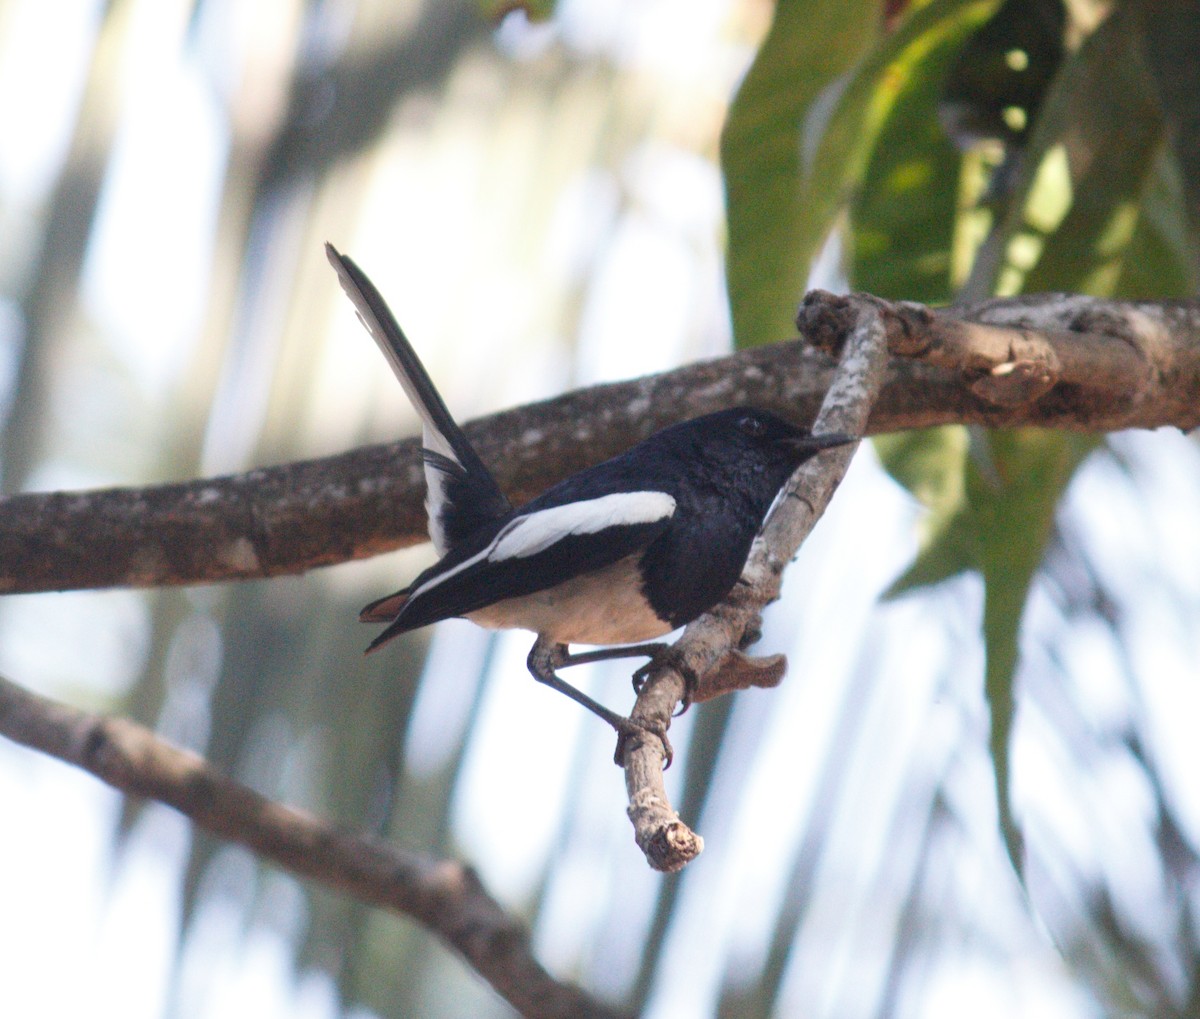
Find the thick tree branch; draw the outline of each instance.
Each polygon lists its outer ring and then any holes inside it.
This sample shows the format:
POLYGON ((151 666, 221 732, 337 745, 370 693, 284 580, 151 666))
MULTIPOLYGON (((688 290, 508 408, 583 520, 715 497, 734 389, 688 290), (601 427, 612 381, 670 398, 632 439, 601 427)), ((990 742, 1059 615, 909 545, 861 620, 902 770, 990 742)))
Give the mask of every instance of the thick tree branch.
POLYGON ((524 1017, 613 1019, 619 1014, 572 986, 555 981, 531 955, 526 929, 489 896, 471 867, 403 850, 382 840, 340 832, 307 813, 270 800, 220 774, 199 756, 172 746, 130 720, 89 714, 30 692, 0 676, 0 735, 86 770, 124 793, 164 802, 216 837, 239 843, 298 876, 311 879, 366 903, 409 915, 454 949, 524 1017))
MULTIPOLYGON (((72 493, 24 494, 0 500, 0 593, 120 586, 166 586, 290 574, 425 541, 424 490, 415 439, 321 459, 255 470, 243 475, 152 487, 72 493)), ((953 422, 1000 426, 1031 425, 1097 431, 1170 425, 1185 429, 1200 426, 1200 302, 1120 302, 1043 294, 936 312, 915 305, 879 303, 893 357, 866 432, 879 433, 953 422)), ((831 381, 834 361, 823 350, 836 350, 849 325, 836 297, 821 295, 805 303, 800 326, 818 350, 793 341, 649 377, 580 391, 473 422, 465 429, 516 504, 521 503, 568 474, 620 451, 670 422, 738 404, 753 404, 808 423, 831 381)))
MULTIPOLYGON (((685 675, 693 677, 693 700, 705 700, 749 686, 775 686, 787 667, 782 655, 753 659, 742 651, 759 637, 762 610, 779 595, 783 572, 823 512, 851 461, 858 443, 833 449, 802 466, 789 482, 754 545, 732 598, 688 626, 662 667, 653 670, 640 692, 631 716, 653 728, 666 728, 686 691, 685 675)), ((879 304, 871 298, 835 298, 847 320, 848 332, 838 369, 814 425, 814 433, 862 434, 882 385, 887 359, 885 316, 879 304)), ((702 851, 703 841, 677 816, 666 795, 662 770, 662 746, 650 735, 628 739, 623 745, 629 814, 637 842, 653 868, 670 872, 681 868, 702 851)))

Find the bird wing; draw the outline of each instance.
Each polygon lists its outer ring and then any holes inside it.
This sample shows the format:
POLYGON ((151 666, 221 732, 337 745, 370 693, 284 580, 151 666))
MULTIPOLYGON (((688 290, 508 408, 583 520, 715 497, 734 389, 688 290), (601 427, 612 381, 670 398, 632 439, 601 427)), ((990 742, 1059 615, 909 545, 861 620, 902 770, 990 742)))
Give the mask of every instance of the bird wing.
POLYGON ((410 588, 406 588, 371 602, 360 611, 359 622, 378 623, 385 623, 393 621, 403 608, 409 596, 410 588))
MULTIPOLYGON (((447 618, 466 615, 494 604, 552 588, 641 552, 667 528, 677 505, 672 495, 658 491, 612 492, 589 499, 537 508, 514 516, 487 535, 478 535, 469 548, 456 550, 419 576, 407 590, 389 597, 399 601, 399 615, 373 642, 367 650, 372 650, 401 633, 447 618)), ((390 599, 383 599, 367 607, 364 613, 384 607, 390 599)), ((613 598, 627 598, 639 592, 613 591, 613 598)))
POLYGON ((353 260, 326 243, 326 254, 366 329, 381 350, 423 421, 423 447, 430 537, 439 554, 443 554, 486 525, 507 516, 513 508, 449 411, 380 293, 353 260))

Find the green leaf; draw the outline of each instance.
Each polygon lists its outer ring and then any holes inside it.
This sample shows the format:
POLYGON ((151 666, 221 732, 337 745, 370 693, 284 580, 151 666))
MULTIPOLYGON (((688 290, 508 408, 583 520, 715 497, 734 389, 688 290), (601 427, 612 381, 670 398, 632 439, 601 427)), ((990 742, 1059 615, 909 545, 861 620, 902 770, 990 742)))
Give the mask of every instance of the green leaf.
POLYGON ((839 95, 823 130, 811 139, 805 137, 805 150, 813 153, 811 161, 806 161, 803 183, 806 211, 813 225, 810 238, 813 248, 823 240, 835 216, 860 184, 879 136, 900 97, 906 92, 915 78, 926 76, 926 62, 944 60, 950 46, 959 44, 995 10, 998 0, 934 0, 924 6, 915 6, 901 25, 865 58, 839 95))
POLYGON ((986 652, 985 693, 991 715, 990 744, 1002 832, 1013 866, 1022 873, 1022 845, 1008 793, 1010 748, 1014 711, 1014 680, 1018 658, 1020 625, 1028 593, 1051 537, 1057 504, 1078 465, 1100 442, 1099 437, 1034 429, 975 432, 969 449, 966 428, 953 426, 875 439, 876 446, 889 472, 930 509, 923 523, 922 548, 911 568, 890 587, 889 598, 943 580, 969 569, 978 570, 985 584, 983 631, 986 652))
POLYGON ((1137 224, 1139 203, 1162 140, 1162 126, 1131 14, 1119 7, 1063 65, 1041 107, 1011 204, 972 275, 970 298, 993 292, 1004 294, 1056 290, 1106 295, 1113 291, 1137 224))
MULTIPOLYGON (((1178 284, 1184 247, 1171 232, 1179 208, 1170 190, 1169 163, 1162 159, 1162 129, 1134 32, 1118 10, 1063 66, 1047 95, 1032 131, 1025 169, 1004 222, 989 242, 1003 257, 974 274, 975 297, 983 286, 995 285, 1002 292, 1051 289, 1106 293, 1137 276, 1131 259, 1149 254, 1166 275, 1163 286, 1178 284)), ((956 504, 953 484, 943 476, 954 459, 945 457, 926 539, 917 561, 893 587, 894 592, 942 579, 970 565, 979 570, 985 582, 984 637, 987 657, 985 685, 992 722, 990 739, 1002 831, 1014 867, 1021 872, 1022 847, 1008 792, 1015 678, 1020 625, 1029 590, 1051 536, 1056 504, 1082 458, 1099 442, 1098 438, 1028 430, 990 433, 972 429, 972 455, 963 462, 963 503, 956 504)))
POLYGON ((492 21, 499 21, 509 14, 518 11, 523 11, 531 22, 544 22, 553 17, 557 4, 557 0, 475 0, 482 15, 492 21))
POLYGON ((721 163, 725 181, 728 227, 727 280, 737 346, 744 347, 778 340, 794 333, 794 310, 805 283, 817 237, 824 230, 805 209, 801 187, 801 126, 822 97, 829 103, 835 82, 860 60, 878 34, 879 5, 871 0, 835 4, 779 0, 774 22, 734 100, 721 136, 721 163))
MULTIPOLYGON (((1196 88, 1200 75, 1200 7, 1192 0, 1160 0, 1155 3, 1143 3, 1136 5, 1144 52, 1163 116, 1169 126, 1168 135, 1180 183, 1184 217, 1180 222, 1187 224, 1188 274, 1194 281, 1200 274, 1200 90, 1196 88)), ((1187 292, 1195 293, 1195 283, 1187 292)))
MULTIPOLYGON (((1032 136, 1026 184, 997 239, 1005 253, 996 281, 999 292, 1058 290, 1104 294, 1114 291, 1138 239, 1139 210, 1164 197, 1151 184, 1162 143, 1162 126, 1131 20, 1119 8, 1063 67, 1043 106, 1032 136)), ((985 684, 992 722, 990 740, 1002 830, 1013 866, 1021 873, 1022 845, 1009 794, 1010 750, 1019 628, 1029 589, 1050 536, 1055 506, 1076 467, 1100 438, 1020 430, 987 435, 993 469, 981 472, 974 463, 967 473, 967 497, 985 585, 984 635, 987 657, 985 684)), ((1143 246, 1153 239, 1144 226, 1140 235, 1143 246)))
POLYGON ((1005 0, 992 18, 963 46, 946 81, 939 107, 940 118, 953 139, 965 150, 983 139, 990 139, 1008 146, 1021 146, 1063 58, 1066 13, 1062 0, 1005 0))
POLYGON ((1162 144, 1154 160, 1142 194, 1137 223, 1122 262, 1120 274, 1113 290, 1113 297, 1141 299, 1180 297, 1195 294, 1200 288, 1200 280, 1194 271, 1183 186, 1176 157, 1168 146, 1162 144))
POLYGON ((853 202, 850 217, 850 285, 885 298, 946 304, 951 298, 951 253, 954 243, 961 155, 943 131, 937 112, 944 82, 956 62, 965 40, 976 27, 977 12, 972 10, 949 22, 928 51, 908 69, 878 134, 867 168, 853 202))
POLYGON ((928 510, 920 522, 920 550, 912 565, 889 588, 884 597, 893 598, 914 589, 938 583, 977 565, 978 556, 968 522, 965 480, 968 458, 968 432, 962 426, 946 426, 875 437, 874 447, 888 473, 915 496, 928 510))
POLYGON ((991 715, 990 747, 993 760, 1001 827, 1008 853, 1018 874, 1022 873, 1022 839, 1013 815, 1009 789, 1011 733, 1014 715, 1014 680, 1018 658, 1020 622, 1031 585, 1051 536, 1057 504, 1076 468, 1099 443, 1099 437, 1033 429, 988 432, 987 439, 990 462, 983 467, 973 460, 965 475, 969 524, 978 548, 978 566, 985 582, 984 635, 986 651, 985 692, 991 715))
POLYGON ((722 137, 721 154, 726 187, 729 240, 727 279, 737 346, 744 347, 774 341, 792 333, 792 317, 816 254, 864 174, 877 137, 898 95, 948 37, 961 38, 995 9, 998 0, 938 0, 914 7, 896 30, 875 44, 877 4, 812 4, 781 0, 774 25, 734 102, 722 137))

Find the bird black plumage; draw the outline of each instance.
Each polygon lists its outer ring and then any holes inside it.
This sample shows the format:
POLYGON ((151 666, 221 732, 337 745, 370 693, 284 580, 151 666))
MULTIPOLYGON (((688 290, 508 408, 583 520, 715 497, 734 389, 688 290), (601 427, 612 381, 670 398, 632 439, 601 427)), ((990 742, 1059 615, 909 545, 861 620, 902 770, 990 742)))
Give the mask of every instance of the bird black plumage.
POLYGON ((770 506, 795 468, 822 450, 855 440, 840 434, 815 436, 765 411, 741 407, 709 414, 663 429, 620 455, 570 476, 520 508, 513 508, 452 417, 380 294, 353 261, 327 245, 327 255, 366 328, 384 353, 422 419, 430 535, 441 558, 404 589, 365 606, 359 618, 389 624, 369 645, 369 652, 402 633, 451 617, 465 617, 487 627, 529 629, 538 635, 527 662, 534 677, 573 698, 626 734, 633 724, 558 678, 556 669, 585 661, 660 654, 666 644, 624 646, 571 655, 570 644, 629 645, 666 635, 719 603, 735 585, 770 506))

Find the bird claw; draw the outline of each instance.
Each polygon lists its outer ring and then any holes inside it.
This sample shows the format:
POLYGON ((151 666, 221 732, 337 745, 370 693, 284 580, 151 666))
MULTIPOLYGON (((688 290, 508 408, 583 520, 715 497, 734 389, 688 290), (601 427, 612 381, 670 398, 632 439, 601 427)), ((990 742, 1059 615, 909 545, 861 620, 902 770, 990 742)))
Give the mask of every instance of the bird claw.
POLYGON ((648 662, 633 672, 632 677, 632 684, 635 695, 640 695, 645 684, 649 676, 651 669, 655 666, 657 659, 652 657, 648 662))
POLYGON ((677 672, 684 679, 684 692, 678 708, 674 713, 673 718, 681 715, 690 707, 694 693, 699 681, 698 676, 686 663, 682 655, 675 649, 674 645, 668 645, 658 652, 647 662, 632 674, 632 681, 635 695, 640 695, 651 673, 659 668, 669 668, 677 672))
POLYGON ((621 724, 613 724, 619 734, 614 754, 614 762, 620 767, 624 766, 628 742, 632 738, 642 738, 648 734, 657 738, 663 746, 664 770, 671 766, 674 756, 672 744, 666 734, 667 726, 653 722, 645 722, 628 717, 621 719, 621 724))

